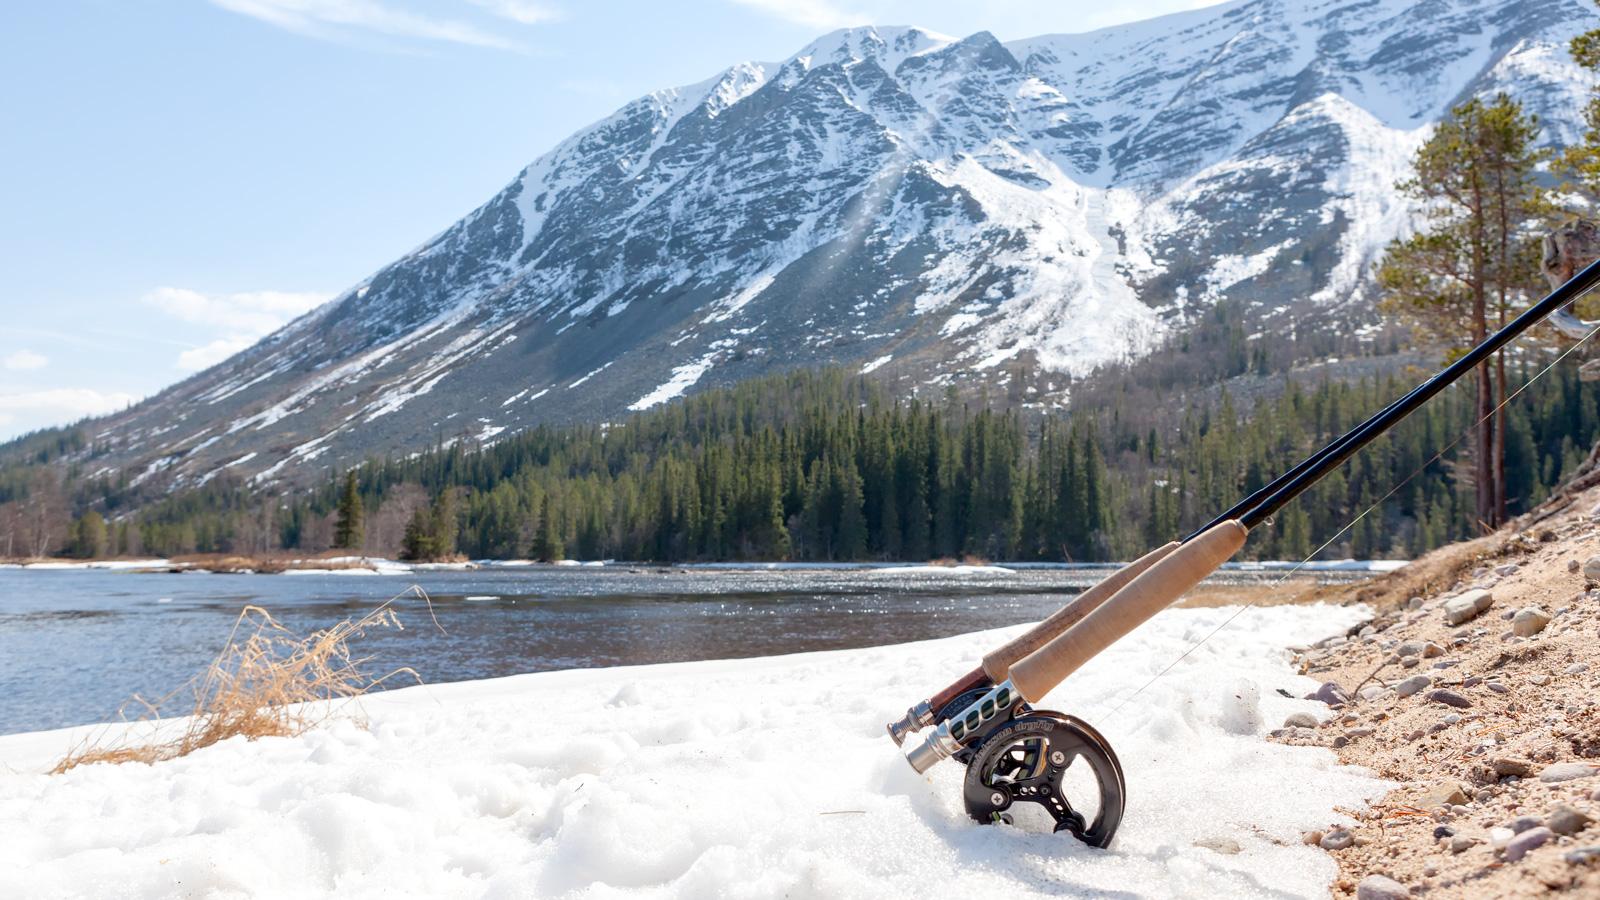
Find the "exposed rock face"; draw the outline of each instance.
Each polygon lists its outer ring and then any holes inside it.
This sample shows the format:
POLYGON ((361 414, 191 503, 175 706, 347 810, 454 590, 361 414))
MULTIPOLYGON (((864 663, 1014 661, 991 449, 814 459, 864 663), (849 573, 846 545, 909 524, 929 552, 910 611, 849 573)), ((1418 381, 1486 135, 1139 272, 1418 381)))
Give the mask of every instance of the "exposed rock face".
POLYGON ((102 466, 156 482, 193 483, 226 471, 265 480, 321 478, 324 468, 371 453, 407 453, 440 440, 484 441, 543 422, 614 420, 695 389, 789 368, 831 364, 883 371, 905 390, 941 391, 942 380, 1024 363, 1061 376, 1047 401, 1063 400, 1066 376, 1139 355, 1221 298, 1254 305, 1283 328, 1334 308, 1359 318, 1368 265, 1411 216, 1393 187, 1430 123, 1466 95, 1509 90, 1544 120, 1549 141, 1572 140, 1589 76, 1568 61, 1566 41, 1589 26, 1593 8, 1581 0, 1384 0, 1335 6, 1303 0, 1250 0, 1096 32, 1000 42, 985 32, 957 40, 917 29, 859 28, 828 34, 781 63, 741 63, 702 83, 643 96, 541 156, 487 203, 399 261, 236 357, 89 429, 102 466))

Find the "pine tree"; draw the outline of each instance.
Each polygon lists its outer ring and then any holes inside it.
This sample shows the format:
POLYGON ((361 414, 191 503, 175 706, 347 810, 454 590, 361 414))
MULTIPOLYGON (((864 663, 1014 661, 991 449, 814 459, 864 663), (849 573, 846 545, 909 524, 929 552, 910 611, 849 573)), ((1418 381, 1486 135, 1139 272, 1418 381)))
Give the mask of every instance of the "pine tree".
POLYGON ((402 560, 415 561, 426 561, 436 559, 439 555, 436 548, 430 512, 427 507, 418 506, 414 511, 404 531, 400 556, 402 560))
POLYGON ((562 542, 557 536, 553 512, 551 507, 550 496, 546 492, 541 503, 539 521, 532 553, 535 559, 546 562, 557 562, 564 558, 562 542))
POLYGON ((79 518, 74 527, 74 555, 81 559, 91 559, 100 557, 105 552, 106 536, 106 528, 102 514, 90 509, 79 518))
POLYGON ((363 525, 364 511, 358 484, 358 472, 352 468, 346 475, 343 492, 337 508, 337 517, 333 544, 337 549, 358 550, 364 545, 363 525))

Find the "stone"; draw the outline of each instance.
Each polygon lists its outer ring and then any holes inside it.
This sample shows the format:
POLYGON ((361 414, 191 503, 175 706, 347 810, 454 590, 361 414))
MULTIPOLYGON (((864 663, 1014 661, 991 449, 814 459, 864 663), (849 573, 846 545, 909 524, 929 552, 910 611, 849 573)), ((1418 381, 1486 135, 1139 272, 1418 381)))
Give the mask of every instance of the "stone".
POLYGON ((1549 683, 1550 677, 1546 675, 1534 675, 1528 679, 1530 683, 1536 686, 1543 686, 1549 683))
POLYGON ((1423 651, 1426 645, 1425 641, 1417 640, 1410 640, 1404 642, 1397 648, 1396 653, 1402 657, 1420 655, 1423 651))
POLYGON ((1570 558, 1567 562, 1567 569, 1569 573, 1576 573, 1580 571, 1581 567, 1581 563, 1575 558, 1570 558))
POLYGON ((1423 598, 1419 597, 1413 597, 1408 600, 1407 605, 1407 610, 1415 610, 1419 609, 1423 606, 1424 602, 1423 598))
POLYGON ((1324 836, 1324 832, 1313 830, 1303 835, 1302 842, 1308 845, 1319 845, 1324 836))
POLYGON ((1436 841, 1445 838, 1455 836, 1455 830, 1446 825, 1438 825, 1433 831, 1433 836, 1436 841))
POLYGON ((1432 658, 1443 655, 1446 652, 1444 647, 1434 642, 1430 641, 1426 642, 1422 656, 1425 658, 1432 658))
POLYGON ((1484 683, 1485 679, 1481 676, 1470 676, 1462 681, 1462 688, 1469 688, 1477 686, 1484 683))
POLYGON ((1563 675, 1576 675, 1588 671, 1590 667, 1586 664, 1575 664, 1563 670, 1563 675))
POLYGON ((1394 684, 1394 690, 1402 696, 1410 696, 1430 686, 1432 682, 1428 675, 1415 675, 1394 684))
POLYGON ((1329 681, 1323 683, 1317 691, 1310 695, 1306 699, 1316 700, 1332 706, 1346 703, 1349 699, 1348 693, 1337 682, 1329 681))
POLYGON ((1422 809, 1430 811, 1442 806, 1449 806, 1462 805, 1469 801, 1460 784, 1453 782, 1442 782, 1429 790, 1419 801, 1419 805, 1422 809))
POLYGON ((1443 670, 1451 668, 1459 664, 1459 660, 1441 660, 1434 663, 1432 668, 1436 670, 1443 670))
POLYGON ((1454 854, 1459 854, 1466 851, 1478 843, 1477 839, 1464 835, 1457 835, 1451 838, 1449 849, 1454 854))
POLYGON ((1595 774, 1595 767, 1580 763, 1559 763, 1547 767, 1541 771, 1538 777, 1541 782, 1550 783, 1557 783, 1591 776, 1595 774))
POLYGON ((1448 725, 1455 725, 1462 721, 1462 717, 1458 714, 1451 713, 1443 717, 1442 721, 1448 725))
POLYGON ((1505 621, 1509 621, 1514 618, 1517 610, 1504 610, 1501 615, 1500 618, 1505 621))
POLYGON ((1401 658, 1400 665, 1404 668, 1411 668, 1416 666, 1420 663, 1420 658, 1414 655, 1401 658))
POLYGON ((1498 777, 1514 776, 1523 777, 1529 774, 1531 770, 1531 763, 1525 760, 1512 757, 1496 757, 1488 763, 1498 777))
POLYGON ((1344 735, 1351 740, 1372 735, 1376 730, 1371 727, 1359 727, 1348 730, 1344 735))
POLYGON ((1600 555, 1596 555, 1588 558, 1583 565, 1583 570, 1585 577, 1592 581, 1600 581, 1600 555))
POLYGON ((1321 838, 1319 845, 1322 849, 1331 851, 1342 850, 1354 845, 1354 838, 1347 829, 1340 828, 1328 833, 1321 838))
POLYGON ((1493 799, 1493 792, 1486 788, 1479 791, 1475 794, 1473 799, 1480 804, 1484 804, 1493 799))
POLYGON ((1358 884, 1356 894, 1357 900, 1410 900, 1410 892, 1405 886, 1390 878, 1379 874, 1369 874, 1358 884))
POLYGON ((1541 817, 1528 815, 1529 816, 1520 816, 1510 822, 1508 826, 1515 834, 1520 834, 1533 828, 1545 826, 1545 822, 1541 817))
POLYGON ((1450 691, 1441 689, 1433 691, 1427 695, 1430 701, 1444 704, 1457 708, 1469 708, 1473 705, 1471 701, 1460 695, 1450 691))
POLYGON ((1388 689, 1381 685, 1370 685, 1358 691, 1358 697, 1363 700, 1370 701, 1380 696, 1388 690, 1388 689))
POLYGON ((1358 637, 1365 637, 1373 635, 1377 633, 1376 627, 1371 625, 1366 625, 1359 630, 1357 634, 1358 637))
POLYGON ((1350 743, 1350 738, 1347 736, 1342 734, 1333 738, 1331 742, 1331 747, 1335 749, 1341 749, 1350 743))
POLYGON ((1492 595, 1488 590, 1476 589, 1467 592, 1446 602, 1444 606, 1444 616, 1447 623, 1453 626, 1462 624, 1474 618, 1492 605, 1492 595))
POLYGON ((1565 803, 1557 803, 1550 811, 1546 818, 1546 825, 1555 833, 1561 835, 1570 835, 1581 831, 1589 825, 1593 820, 1590 816, 1575 807, 1565 803))
POLYGON ((1518 611, 1512 621, 1512 628, 1514 635, 1522 637, 1529 637, 1542 631, 1551 620, 1551 616, 1538 607, 1529 607, 1518 611))
POLYGON ((1513 837, 1505 848, 1505 857, 1507 861, 1514 862, 1519 861, 1528 853, 1554 838, 1554 834, 1549 828, 1541 826, 1527 830, 1513 837))
POLYGON ((1600 859, 1600 846, 1590 846, 1576 849, 1568 852, 1564 857, 1565 861, 1570 865, 1583 865, 1600 859))
POLYGON ((1496 567, 1492 570, 1495 575, 1501 577, 1507 577, 1516 573, 1519 569, 1518 564, 1508 564, 1496 567))
POLYGON ((1411 732, 1405 739, 1409 742, 1417 740, 1423 737, 1425 734, 1424 730, 1419 728, 1411 732))
POLYGON ((1193 841, 1193 846, 1211 850, 1222 855, 1235 855, 1241 852, 1241 847, 1236 841, 1225 837, 1209 837, 1193 841))
POLYGON ((1511 829, 1502 827, 1489 828, 1489 836, 1491 847, 1496 850, 1503 850, 1516 835, 1511 829))
POLYGON ((1320 723, 1317 717, 1308 712, 1295 712, 1286 717, 1284 724, 1284 728, 1316 728, 1320 723))

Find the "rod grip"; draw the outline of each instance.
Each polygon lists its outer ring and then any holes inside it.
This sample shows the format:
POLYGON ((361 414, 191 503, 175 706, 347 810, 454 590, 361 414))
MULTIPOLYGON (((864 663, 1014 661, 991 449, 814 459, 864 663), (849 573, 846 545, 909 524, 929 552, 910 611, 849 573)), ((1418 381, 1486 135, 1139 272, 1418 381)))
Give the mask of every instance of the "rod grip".
POLYGON ((1238 520, 1230 520, 1214 526, 1165 555, 1074 626, 1010 667, 1009 677, 1022 696, 1031 703, 1039 701, 1078 668, 1182 596, 1242 548, 1249 532, 1238 520))
POLYGON ((1179 543, 1175 541, 1151 551, 1138 559, 1122 567, 1075 597, 1055 613, 1025 633, 986 655, 982 661, 983 672, 995 683, 999 684, 1007 679, 1011 666, 1062 634, 1097 608, 1136 577, 1178 547, 1179 543))

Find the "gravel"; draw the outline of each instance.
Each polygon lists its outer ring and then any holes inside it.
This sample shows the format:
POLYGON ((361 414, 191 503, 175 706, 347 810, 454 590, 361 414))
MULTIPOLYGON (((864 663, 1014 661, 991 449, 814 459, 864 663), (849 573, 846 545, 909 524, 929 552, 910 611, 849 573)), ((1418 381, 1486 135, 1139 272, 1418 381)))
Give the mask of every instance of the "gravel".
POLYGON ((1554 834, 1548 827, 1539 826, 1525 831, 1515 836, 1507 845, 1505 849, 1505 857, 1508 862, 1515 862, 1521 859, 1529 852, 1539 847, 1554 838, 1554 834))
POLYGON ((1364 878, 1357 887, 1357 900, 1407 900, 1410 896, 1410 892, 1405 886, 1390 878, 1379 874, 1372 874, 1364 878))
POLYGON ((1427 675, 1415 675, 1394 684, 1394 689, 1400 696, 1411 696, 1419 691, 1431 686, 1431 677, 1427 675))

